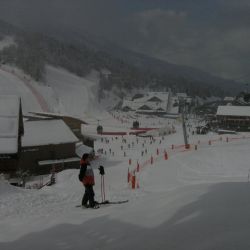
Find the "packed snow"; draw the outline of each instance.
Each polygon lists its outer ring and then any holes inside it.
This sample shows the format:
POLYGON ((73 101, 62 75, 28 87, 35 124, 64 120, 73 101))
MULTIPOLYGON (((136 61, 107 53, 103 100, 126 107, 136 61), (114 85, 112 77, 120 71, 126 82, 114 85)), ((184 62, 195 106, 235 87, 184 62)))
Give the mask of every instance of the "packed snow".
MULTIPOLYGON (((86 109, 80 105, 90 106, 94 96, 86 94, 80 87, 79 94, 74 95, 82 81, 76 77, 72 86, 73 94, 65 82, 61 86, 59 81, 47 81, 57 98, 64 112, 70 113, 72 104, 73 114, 88 119, 89 125, 82 128, 85 133, 95 134, 96 136, 95 148, 98 158, 91 162, 94 169, 96 183, 94 187, 96 200, 101 201, 101 178, 97 168, 102 164, 105 169, 105 198, 110 201, 130 200, 128 203, 102 206, 98 209, 83 209, 75 206, 80 204, 84 189, 78 178, 78 170, 66 170, 57 174, 55 184, 38 190, 15 188, 1 178, 0 183, 0 250, 33 249, 43 250, 48 249, 166 249, 250 249, 249 230, 250 212, 250 186, 249 182, 250 142, 250 134, 242 133, 235 135, 220 135, 212 133, 205 135, 192 134, 193 126, 198 124, 196 120, 190 120, 188 126, 190 149, 185 149, 180 121, 163 118, 138 116, 141 126, 156 129, 167 125, 175 128, 176 133, 162 136, 155 134, 148 137, 137 137, 133 135, 117 136, 100 136, 96 135, 96 126, 98 123, 113 131, 117 130, 128 131, 135 117, 131 112, 125 114, 121 112, 109 113, 103 111, 86 113, 86 109), (137 180, 136 188, 132 190, 132 184, 127 182, 128 169, 133 173, 134 169, 137 180), (76 100, 84 95, 83 102, 76 100)), ((66 72, 50 67, 48 77, 63 80, 66 72)), ((28 111, 36 101, 35 96, 25 105, 28 111)), ((92 92, 95 84, 87 83, 87 90, 92 92)), ((0 75, 13 79, 12 76, 0 70, 0 75)), ((55 102, 46 100, 49 107, 55 102)), ((27 89, 23 84, 20 93, 27 89)), ((17 78, 14 83, 22 85, 17 78)))

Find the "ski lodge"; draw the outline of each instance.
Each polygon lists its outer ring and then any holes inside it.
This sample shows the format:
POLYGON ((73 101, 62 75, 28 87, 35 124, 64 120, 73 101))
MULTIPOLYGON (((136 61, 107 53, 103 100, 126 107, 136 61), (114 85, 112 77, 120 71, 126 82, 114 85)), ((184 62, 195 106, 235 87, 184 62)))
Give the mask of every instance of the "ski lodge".
POLYGON ((26 114, 25 118, 29 118, 27 119, 31 121, 39 120, 43 120, 47 119, 48 120, 55 119, 59 119, 63 120, 65 124, 69 127, 76 137, 86 145, 90 147, 94 147, 94 141, 90 139, 92 138, 87 137, 82 134, 82 126, 86 125, 87 123, 79 118, 74 117, 62 114, 49 113, 41 112, 30 112, 31 116, 27 116, 26 114))
POLYGON ((216 116, 217 120, 217 124, 220 129, 228 129, 236 131, 250 131, 250 106, 234 106, 229 105, 225 106, 219 106, 217 110, 216 116))
POLYGON ((184 101, 188 104, 190 104, 192 100, 190 96, 189 98, 186 93, 178 93, 174 96, 170 89, 169 88, 169 92, 149 92, 146 94, 138 94, 131 98, 127 98, 123 100, 122 109, 124 111, 135 111, 136 113, 154 115, 167 115, 165 114, 172 115, 170 114, 175 115, 179 114, 179 105, 180 101, 184 101))
POLYGON ((16 96, 6 96, 0 95, 0 173, 15 172, 18 166, 18 163, 21 151, 21 137, 24 133, 24 127, 23 123, 22 110, 21 99, 16 96))
POLYGON ((22 141, 22 149, 21 156, 19 162, 19 167, 26 170, 30 170, 32 173, 39 174, 46 174, 50 173, 53 168, 57 171, 60 171, 64 169, 75 168, 79 168, 79 158, 76 154, 76 144, 79 140, 73 133, 70 129, 62 120, 58 119, 59 120, 51 120, 29 121, 24 123, 24 128, 25 132, 22 141))
POLYGON ((83 150, 81 147, 82 143, 81 142, 77 152, 77 143, 81 140, 73 133, 80 134, 82 121, 75 119, 65 118, 76 130, 74 131, 65 123, 63 119, 54 117, 48 117, 47 119, 37 118, 37 120, 28 120, 24 121, 23 117, 21 101, 20 97, 14 96, 0 95, 0 173, 4 173, 7 178, 15 175, 16 171, 20 169, 23 171, 28 170, 33 174, 49 174, 52 169, 59 171, 70 168, 79 168, 79 153, 83 150))
POLYGON ((170 99, 169 96, 169 92, 150 92, 145 95, 143 95, 137 98, 132 98, 131 100, 127 99, 126 98, 123 102, 122 109, 125 110, 132 110, 137 112, 138 113, 150 114, 161 113, 166 113, 168 109, 170 99))

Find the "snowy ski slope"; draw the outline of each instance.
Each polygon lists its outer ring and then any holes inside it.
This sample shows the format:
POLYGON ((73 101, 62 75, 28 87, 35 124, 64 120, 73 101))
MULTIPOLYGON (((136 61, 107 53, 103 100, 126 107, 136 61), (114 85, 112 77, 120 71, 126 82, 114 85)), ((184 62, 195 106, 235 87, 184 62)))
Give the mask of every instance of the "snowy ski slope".
MULTIPOLYGON (((74 249, 135 249, 139 250, 150 249, 246 249, 250 249, 249 230, 250 212, 249 185, 250 139, 249 134, 227 135, 236 138, 228 140, 226 134, 221 138, 216 134, 188 136, 192 147, 187 152, 183 147, 183 136, 180 123, 152 117, 146 119, 141 116, 139 118, 145 127, 168 124, 173 125, 177 132, 163 138, 155 136, 155 141, 151 143, 149 138, 131 136, 98 138, 95 143, 95 150, 104 149, 97 161, 91 162, 95 172, 96 184, 94 188, 97 200, 101 201, 101 180, 97 168, 101 163, 105 168, 105 183, 106 199, 113 201, 129 199, 126 204, 104 206, 96 210, 76 208, 75 206, 80 204, 84 189, 77 178, 78 170, 67 170, 58 174, 56 185, 37 190, 19 189, 11 186, 3 180, 0 181, 0 250, 33 249, 43 250, 74 249), (139 182, 139 189, 132 190, 131 185, 127 183, 128 167, 131 171, 136 168, 137 160, 141 167, 136 175, 139 182), (164 159, 164 149, 168 154, 168 160, 164 159), (152 155, 154 161, 152 165, 149 160, 152 155), (129 158, 133 162, 129 166, 129 158), (197 151, 193 146, 198 145, 197 151)), ((124 123, 105 112, 94 113, 91 108, 96 86, 93 82, 85 82, 87 95, 84 91, 83 80, 55 68, 49 67, 47 86, 34 85, 46 101, 49 107, 61 112, 71 113, 82 117, 84 113, 88 112, 89 121, 93 121, 88 130, 94 133, 98 119, 108 129, 128 129, 134 119, 122 113, 115 114, 129 122, 124 123), (72 91, 67 82, 72 82, 72 91), (47 90, 51 96, 44 95, 47 90), (77 109, 80 105, 84 109, 77 109)), ((23 98, 25 111, 35 108, 42 110, 38 101, 26 86, 11 74, 0 69, 0 80, 4 79, 9 84, 0 84, 5 93, 20 93, 23 98)))

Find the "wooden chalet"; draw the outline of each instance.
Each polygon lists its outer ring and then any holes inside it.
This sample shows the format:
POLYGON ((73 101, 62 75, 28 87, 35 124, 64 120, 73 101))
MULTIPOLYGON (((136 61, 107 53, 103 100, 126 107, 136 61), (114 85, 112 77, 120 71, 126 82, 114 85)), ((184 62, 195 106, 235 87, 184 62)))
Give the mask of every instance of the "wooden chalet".
POLYGON ((8 96, 0 95, 0 173, 13 174, 17 170, 19 162, 21 150, 21 137, 24 133, 23 119, 22 114, 22 108, 21 101, 20 97, 14 96, 8 96))
POLYGON ((227 105, 229 106, 219 106, 217 110, 216 116, 217 120, 217 124, 220 130, 221 129, 228 129, 238 131, 250 131, 250 106, 233 106, 227 105))
POLYGON ((76 137, 86 145, 90 146, 88 147, 93 147, 94 145, 94 141, 89 138, 84 136, 81 131, 81 126, 87 123, 82 120, 78 118, 61 114, 50 113, 38 112, 29 112, 34 115, 36 116, 26 116, 29 120, 33 120, 50 119, 59 119, 63 120, 66 125, 70 128, 76 137))
POLYGON ((25 122, 24 125, 25 131, 22 142, 22 149, 21 156, 19 162, 19 166, 21 169, 28 170, 32 173, 37 174, 46 174, 50 173, 52 169, 59 171, 70 168, 79 168, 79 159, 75 152, 76 148, 76 144, 79 140, 72 132, 68 126, 61 120, 54 120, 50 120, 30 121, 25 122))

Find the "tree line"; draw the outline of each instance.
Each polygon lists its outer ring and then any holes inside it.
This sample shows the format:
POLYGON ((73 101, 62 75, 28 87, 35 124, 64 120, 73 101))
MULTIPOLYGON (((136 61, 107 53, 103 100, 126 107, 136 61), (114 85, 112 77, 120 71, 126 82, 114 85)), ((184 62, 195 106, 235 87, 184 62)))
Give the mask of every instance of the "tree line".
POLYGON ((110 90, 114 85, 121 89, 125 89, 129 90, 135 88, 143 88, 147 87, 154 91, 167 91, 169 87, 175 92, 185 92, 192 96, 208 97, 214 95, 221 96, 225 93, 222 89, 216 86, 211 86, 198 81, 194 81, 181 76, 170 76, 166 74, 159 74, 149 70, 139 69, 120 59, 113 57, 107 53, 96 49, 91 49, 82 45, 79 47, 69 43, 65 43, 44 35, 31 33, 20 33, 15 36, 15 44, 5 48, 0 52, 0 63, 13 64, 38 81, 43 81, 45 78, 45 65, 50 64, 57 67, 62 67, 75 74, 81 77, 86 76, 90 71, 94 69, 101 72, 103 69, 107 69, 112 73, 107 76, 101 74, 100 83, 100 98, 102 95, 102 90, 110 90))

